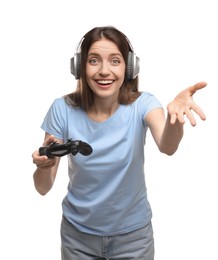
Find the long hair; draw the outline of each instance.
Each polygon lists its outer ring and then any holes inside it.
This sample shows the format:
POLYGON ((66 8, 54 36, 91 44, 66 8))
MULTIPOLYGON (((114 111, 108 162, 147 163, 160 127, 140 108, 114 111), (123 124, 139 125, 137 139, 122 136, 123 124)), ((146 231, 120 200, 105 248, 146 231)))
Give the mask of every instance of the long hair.
MULTIPOLYGON (((110 26, 104 27, 95 27, 85 34, 81 41, 80 52, 81 52, 80 77, 77 83, 77 87, 75 91, 71 93, 64 96, 66 101, 69 105, 74 106, 81 107, 87 112, 93 103, 93 93, 87 82, 86 77, 86 64, 87 60, 88 52, 92 44, 100 39, 105 38, 115 43, 122 55, 124 59, 126 66, 126 75, 128 70, 127 66, 128 58, 129 51, 133 52, 131 45, 127 37, 120 31, 114 27, 110 26)), ((125 75, 124 81, 119 91, 118 100, 118 104, 130 104, 136 100, 141 94, 138 90, 138 75, 133 79, 129 79, 125 75)))

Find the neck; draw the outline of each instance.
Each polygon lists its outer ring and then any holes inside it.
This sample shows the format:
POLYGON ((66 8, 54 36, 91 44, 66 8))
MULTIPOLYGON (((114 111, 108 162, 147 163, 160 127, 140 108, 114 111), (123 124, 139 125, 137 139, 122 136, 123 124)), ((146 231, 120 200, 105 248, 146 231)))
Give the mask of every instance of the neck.
POLYGON ((110 102, 106 100, 102 99, 100 100, 96 100, 91 108, 88 112, 89 117, 95 121, 100 122, 102 122, 108 119, 111 115, 115 113, 119 106, 118 100, 117 99, 111 102, 110 102))

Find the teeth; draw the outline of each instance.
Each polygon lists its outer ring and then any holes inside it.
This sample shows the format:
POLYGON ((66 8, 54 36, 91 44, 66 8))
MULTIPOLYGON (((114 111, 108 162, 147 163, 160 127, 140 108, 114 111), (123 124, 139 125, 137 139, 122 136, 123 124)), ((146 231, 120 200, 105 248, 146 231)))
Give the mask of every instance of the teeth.
POLYGON ((98 80, 100 81, 96 81, 100 84, 110 84, 114 82, 111 80, 98 80))

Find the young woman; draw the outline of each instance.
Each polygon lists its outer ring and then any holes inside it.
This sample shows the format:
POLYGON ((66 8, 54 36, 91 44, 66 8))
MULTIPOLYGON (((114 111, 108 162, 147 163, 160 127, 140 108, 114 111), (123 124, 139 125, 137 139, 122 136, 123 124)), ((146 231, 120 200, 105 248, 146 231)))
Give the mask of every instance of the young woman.
MULTIPOLYGON (((87 156, 79 153, 75 155, 68 153, 68 162, 69 180, 68 191, 63 201, 63 217, 61 227, 62 259, 66 260, 107 259, 139 259, 150 260, 154 259, 154 243, 151 220, 152 212, 147 197, 144 173, 144 147, 147 129, 149 129, 160 152, 170 155, 175 153, 183 135, 184 115, 188 118, 192 126, 196 124, 193 111, 204 121, 205 116, 202 110, 194 102, 192 96, 198 90, 206 86, 206 82, 201 82, 182 91, 175 98, 167 107, 168 114, 166 118, 161 104, 152 94, 138 91, 139 59, 134 53, 128 38, 120 31, 113 27, 96 27, 85 34, 80 43, 76 54, 71 60, 71 66, 72 72, 78 81, 77 89, 72 93, 54 100, 42 124, 42 128, 45 132, 45 138, 43 146, 56 142, 63 144, 70 138, 74 140, 81 140, 91 145, 92 153, 87 156)), ((58 169, 60 157, 54 157, 40 156, 38 149, 32 154, 33 162, 37 167, 34 173, 34 182, 36 189, 40 194, 45 195, 53 186, 58 169)))

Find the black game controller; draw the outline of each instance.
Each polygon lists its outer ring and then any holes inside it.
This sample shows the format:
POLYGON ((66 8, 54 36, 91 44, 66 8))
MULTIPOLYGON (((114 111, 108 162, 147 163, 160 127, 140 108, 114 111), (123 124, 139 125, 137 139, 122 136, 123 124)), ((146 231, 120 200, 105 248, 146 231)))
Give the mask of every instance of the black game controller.
POLYGON ((78 152, 85 156, 87 156, 91 154, 93 150, 92 151, 92 147, 89 144, 82 141, 78 140, 67 139, 67 142, 63 144, 60 144, 56 142, 54 142, 50 144, 39 148, 39 154, 41 155, 45 155, 50 158, 54 156, 61 157, 70 153, 75 156, 78 152))

